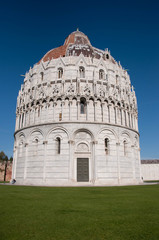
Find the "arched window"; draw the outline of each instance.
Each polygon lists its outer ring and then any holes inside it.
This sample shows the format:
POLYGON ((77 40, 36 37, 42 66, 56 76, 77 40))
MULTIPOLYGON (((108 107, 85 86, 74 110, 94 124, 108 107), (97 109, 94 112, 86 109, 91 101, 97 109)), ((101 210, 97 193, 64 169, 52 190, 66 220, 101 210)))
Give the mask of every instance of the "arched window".
POLYGON ((43 81, 44 75, 44 73, 42 72, 40 73, 41 77, 41 81, 43 81))
POLYGON ((105 138, 104 142, 106 155, 110 154, 109 153, 109 139, 107 138, 105 138))
POLYGON ((61 148, 61 140, 58 136, 56 139, 57 143, 57 154, 60 154, 61 148))
POLYGON ((34 156, 38 155, 38 147, 39 139, 37 138, 36 137, 33 141, 33 154, 34 156))
POLYGON ((104 71, 105 70, 100 69, 99 72, 99 78, 100 80, 104 79, 104 74, 105 76, 104 71))
POLYGON ((125 139, 123 143, 124 147, 124 156, 127 156, 127 143, 125 139))
POLYGON ((82 67, 79 67, 79 70, 80 78, 85 78, 85 71, 84 67, 80 66, 82 67))
POLYGON ((59 121, 62 121, 62 113, 59 113, 59 121))
POLYGON ((80 103, 80 112, 81 114, 85 114, 86 112, 86 102, 85 98, 81 98, 80 103))
POLYGON ((109 59, 109 54, 106 54, 106 59, 109 59))
POLYGON ((59 79, 62 78, 63 74, 63 69, 62 68, 58 68, 58 77, 59 79))

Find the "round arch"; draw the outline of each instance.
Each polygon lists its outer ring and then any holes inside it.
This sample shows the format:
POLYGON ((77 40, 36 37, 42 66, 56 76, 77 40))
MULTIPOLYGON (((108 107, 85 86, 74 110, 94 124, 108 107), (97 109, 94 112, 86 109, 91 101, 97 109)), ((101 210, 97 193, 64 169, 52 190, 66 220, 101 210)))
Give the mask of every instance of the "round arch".
POLYGON ((29 138, 34 132, 39 132, 44 138, 44 134, 42 130, 38 128, 33 129, 29 134, 29 138))
POLYGON ((72 139, 74 140, 77 133, 81 132, 85 132, 89 134, 91 137, 93 142, 94 140, 95 142, 95 138, 92 132, 89 130, 85 128, 79 128, 81 129, 77 129, 72 135, 72 139))
POLYGON ((117 133, 112 129, 104 127, 104 128, 101 129, 97 134, 98 137, 100 133, 105 130, 112 132, 115 137, 116 141, 118 142, 119 139, 117 133))
POLYGON ((54 127, 50 129, 47 133, 45 139, 46 141, 48 138, 48 137, 51 133, 52 132, 59 129, 59 130, 63 130, 67 135, 69 140, 70 138, 69 133, 65 128, 61 127, 54 127))
MULTIPOLYGON (((126 134, 131 141, 132 143, 132 137, 130 133, 126 130, 123 130, 120 135, 119 137, 121 138, 123 134, 126 134)), ((124 136, 123 135, 123 137, 124 137, 124 136)))

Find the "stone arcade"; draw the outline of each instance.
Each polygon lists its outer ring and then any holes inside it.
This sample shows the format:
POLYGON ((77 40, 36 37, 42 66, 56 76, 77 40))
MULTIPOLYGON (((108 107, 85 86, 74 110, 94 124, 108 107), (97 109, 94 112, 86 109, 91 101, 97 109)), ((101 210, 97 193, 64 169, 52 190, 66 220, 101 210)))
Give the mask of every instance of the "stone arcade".
POLYGON ((51 50, 36 64, 25 74, 24 83, 21 87, 17 100, 15 136, 14 151, 14 160, 12 178, 16 179, 18 184, 63 185, 91 185, 136 184, 141 182, 140 169, 140 154, 138 124, 138 116, 136 96, 127 71, 123 69, 119 62, 117 63, 108 50, 103 51, 92 46, 87 36, 78 30, 69 35, 62 46, 51 50))

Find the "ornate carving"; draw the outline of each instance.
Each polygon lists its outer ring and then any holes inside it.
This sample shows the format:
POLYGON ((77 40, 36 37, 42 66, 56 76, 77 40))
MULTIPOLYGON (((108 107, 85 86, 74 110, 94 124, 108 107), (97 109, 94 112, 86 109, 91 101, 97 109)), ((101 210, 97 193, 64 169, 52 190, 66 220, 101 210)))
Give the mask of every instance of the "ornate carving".
POLYGON ((94 141, 96 140, 92 141, 92 144, 98 144, 98 141, 94 141))
POLYGON ((71 83, 67 90, 67 94, 69 95, 73 95, 75 92, 75 88, 73 84, 71 83))
POLYGON ((38 92, 39 98, 43 98, 42 99, 46 97, 46 95, 43 87, 42 86, 39 90, 39 94, 38 92))
POLYGON ((76 143, 72 140, 69 140, 68 143, 74 145, 76 143))
POLYGON ((116 99, 118 99, 118 91, 115 86, 113 92, 113 97, 116 99))
POLYGON ((98 94, 103 98, 105 97, 105 90, 103 86, 100 86, 98 90, 98 94))
POLYGON ((79 143, 77 147, 77 151, 84 152, 82 151, 87 152, 89 151, 89 148, 87 144, 85 143, 79 143))
POLYGON ((55 85, 52 92, 53 94, 53 96, 57 96, 59 93, 59 87, 56 85, 55 85))
POLYGON ((88 96, 91 94, 91 90, 88 84, 86 84, 86 85, 83 92, 84 92, 85 95, 88 96))
POLYGON ((33 90, 31 90, 29 96, 30 103, 31 102, 35 100, 35 99, 33 90))

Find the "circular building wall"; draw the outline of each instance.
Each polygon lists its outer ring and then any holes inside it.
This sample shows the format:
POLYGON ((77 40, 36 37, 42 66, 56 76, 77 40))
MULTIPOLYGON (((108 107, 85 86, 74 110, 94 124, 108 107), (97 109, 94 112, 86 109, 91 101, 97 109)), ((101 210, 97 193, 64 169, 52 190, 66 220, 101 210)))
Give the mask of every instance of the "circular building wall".
POLYGON ((141 181, 140 172, 140 157, 137 103, 134 88, 132 87, 128 73, 114 59, 107 50, 103 51, 93 47, 90 42, 87 36, 77 30, 68 36, 63 46, 54 49, 50 51, 36 64, 26 74, 17 99, 16 122, 14 152, 13 178, 20 184, 61 185, 97 185, 138 183, 141 181))

